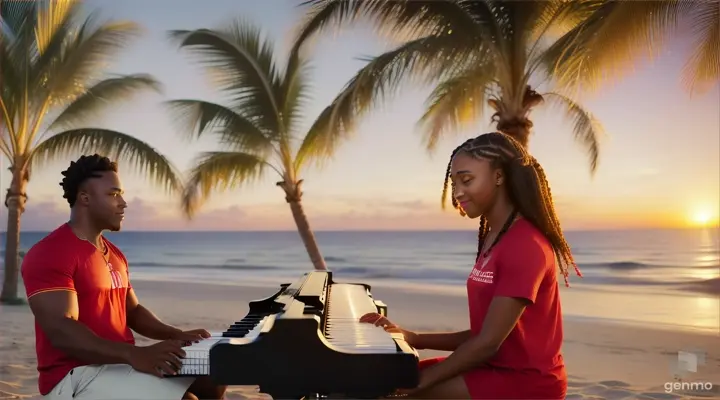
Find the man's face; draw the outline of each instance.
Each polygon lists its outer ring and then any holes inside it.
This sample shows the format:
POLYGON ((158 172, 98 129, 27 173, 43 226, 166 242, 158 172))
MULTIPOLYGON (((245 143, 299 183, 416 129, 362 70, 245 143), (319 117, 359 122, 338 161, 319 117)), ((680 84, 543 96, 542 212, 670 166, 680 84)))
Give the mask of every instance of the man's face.
POLYGON ((120 231, 124 217, 124 211, 127 206, 127 204, 123 197, 123 193, 122 184, 117 173, 110 171, 99 173, 100 177, 88 179, 82 186, 79 194, 78 201, 82 201, 87 208, 90 216, 98 228, 116 231, 120 231))

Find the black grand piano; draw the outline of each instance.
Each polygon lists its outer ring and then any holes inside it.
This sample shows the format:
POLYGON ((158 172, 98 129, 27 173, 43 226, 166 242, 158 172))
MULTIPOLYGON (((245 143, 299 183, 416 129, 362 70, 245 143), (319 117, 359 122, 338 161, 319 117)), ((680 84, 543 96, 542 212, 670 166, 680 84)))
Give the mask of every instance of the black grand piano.
POLYGON ((198 376, 209 375, 214 382, 223 385, 251 385, 260 387, 260 391, 278 399, 333 396, 359 398, 375 398, 390 394, 399 388, 416 388, 419 379, 417 351, 407 344, 401 335, 387 333, 382 328, 359 322, 359 317, 371 311, 387 315, 387 306, 372 297, 369 285, 358 283, 342 283, 334 282, 330 271, 313 271, 304 274, 294 283, 281 285, 280 290, 268 298, 250 302, 248 314, 222 332, 215 332, 211 338, 185 348, 187 355, 178 376, 198 376))

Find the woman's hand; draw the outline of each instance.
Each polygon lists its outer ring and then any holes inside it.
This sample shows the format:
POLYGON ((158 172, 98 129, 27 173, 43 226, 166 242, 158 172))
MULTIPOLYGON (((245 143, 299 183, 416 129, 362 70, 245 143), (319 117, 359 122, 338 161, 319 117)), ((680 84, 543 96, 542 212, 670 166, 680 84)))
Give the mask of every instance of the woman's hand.
POLYGON ((393 333, 402 333, 405 340, 411 347, 416 347, 419 335, 416 333, 402 328, 385 317, 378 313, 369 313, 364 315, 360 318, 360 322, 374 324, 375 326, 382 327, 386 332, 393 333))
POLYGON ((419 383, 417 387, 413 388, 404 389, 400 389, 396 390, 393 396, 400 397, 405 397, 417 395, 418 393, 430 388, 431 387, 436 384, 432 376, 433 367, 429 367, 420 371, 419 383))

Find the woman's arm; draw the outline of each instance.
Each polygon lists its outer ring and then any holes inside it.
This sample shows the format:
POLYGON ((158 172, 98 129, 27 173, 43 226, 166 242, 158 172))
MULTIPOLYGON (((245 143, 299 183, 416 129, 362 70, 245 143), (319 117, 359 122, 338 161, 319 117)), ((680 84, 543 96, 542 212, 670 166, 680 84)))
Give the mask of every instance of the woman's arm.
POLYGON ((455 351, 460 346, 471 338, 471 330, 466 330, 465 331, 438 333, 417 333, 415 340, 415 348, 420 349, 424 349, 444 351, 455 351))
POLYGON ((515 246, 523 251, 498 253, 498 272, 493 288, 494 296, 488 307, 480 333, 461 345, 444 361, 428 368, 420 383, 426 387, 430 387, 487 363, 495 354, 510 333, 515 327, 526 307, 534 303, 540 287, 546 276, 554 271, 554 256, 551 249, 529 236, 518 241, 515 246))
POLYGON ((480 334, 469 339, 457 347, 455 351, 444 361, 429 368, 421 383, 423 387, 430 387, 468 371, 485 363, 496 353, 502 343, 515 326, 525 308, 530 303, 527 299, 504 297, 495 297, 492 301, 487 314, 480 334))

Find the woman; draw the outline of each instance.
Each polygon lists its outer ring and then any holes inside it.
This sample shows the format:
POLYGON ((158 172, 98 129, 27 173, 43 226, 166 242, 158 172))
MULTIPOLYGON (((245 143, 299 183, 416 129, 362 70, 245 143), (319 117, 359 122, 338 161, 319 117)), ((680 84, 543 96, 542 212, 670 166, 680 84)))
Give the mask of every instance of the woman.
POLYGON ((419 387, 400 392, 414 398, 452 399, 564 399, 567 388, 567 377, 561 351, 563 332, 557 272, 558 265, 567 286, 568 266, 575 265, 569 246, 563 236, 553 205, 549 187, 543 169, 516 140, 502 133, 488 133, 467 141, 453 151, 446 175, 442 199, 444 205, 447 192, 448 180, 452 180, 452 204, 463 215, 480 219, 478 250, 474 266, 467 280, 470 324, 470 330, 452 333, 417 333, 403 329, 378 314, 366 314, 361 321, 383 326, 386 330, 402 332, 409 344, 416 348, 452 351, 451 356, 422 361, 419 387))

